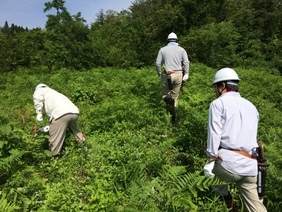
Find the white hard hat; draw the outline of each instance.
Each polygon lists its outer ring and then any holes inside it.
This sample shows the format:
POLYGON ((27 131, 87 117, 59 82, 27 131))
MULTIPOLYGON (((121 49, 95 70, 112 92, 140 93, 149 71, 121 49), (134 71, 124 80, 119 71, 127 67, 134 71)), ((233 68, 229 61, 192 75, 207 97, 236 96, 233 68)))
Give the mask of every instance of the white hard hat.
POLYGON ((222 69, 218 70, 214 77, 213 84, 214 84, 218 82, 227 81, 240 81, 240 80, 237 74, 233 69, 229 68, 224 68, 222 69))
POLYGON ((36 90, 40 88, 47 87, 49 86, 46 85, 41 83, 36 86, 36 90))
POLYGON ((169 37, 166 39, 170 40, 175 40, 176 42, 177 38, 177 35, 173 32, 171 32, 168 36, 169 37))

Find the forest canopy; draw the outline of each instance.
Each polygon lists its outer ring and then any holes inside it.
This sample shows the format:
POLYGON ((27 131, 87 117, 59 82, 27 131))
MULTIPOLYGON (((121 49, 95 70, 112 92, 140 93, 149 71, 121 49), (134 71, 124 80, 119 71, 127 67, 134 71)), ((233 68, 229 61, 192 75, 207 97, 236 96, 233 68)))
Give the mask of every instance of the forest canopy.
POLYGON ((97 14, 95 20, 91 25, 87 25, 80 11, 73 15, 68 12, 63 0, 53 0, 42 5, 48 19, 44 29, 37 28, 29 29, 5 22, 3 27, 0 27, 0 72, 14 71, 24 67, 28 68, 42 66, 48 67, 49 72, 63 68, 74 70, 88 69, 98 67, 117 67, 124 68, 135 67, 139 68, 154 65, 156 55, 159 48, 166 44, 167 35, 173 31, 178 35, 180 45, 184 47, 194 62, 198 62, 214 68, 220 68, 224 66, 235 67, 239 66, 248 67, 263 67, 269 69, 277 69, 282 73, 282 43, 281 39, 282 21, 282 4, 280 0, 148 0, 134 0, 128 10, 117 12, 113 10, 101 11, 97 14))

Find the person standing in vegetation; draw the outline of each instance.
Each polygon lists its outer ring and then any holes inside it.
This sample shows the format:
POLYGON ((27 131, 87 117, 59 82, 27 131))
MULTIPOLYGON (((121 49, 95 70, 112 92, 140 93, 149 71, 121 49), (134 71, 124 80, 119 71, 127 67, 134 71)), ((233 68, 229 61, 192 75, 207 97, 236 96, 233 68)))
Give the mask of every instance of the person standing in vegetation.
POLYGON ((187 53, 185 49, 179 46, 178 42, 177 44, 178 39, 176 34, 172 32, 168 36, 167 41, 168 39, 168 44, 160 49, 157 56, 156 63, 156 69, 158 76, 162 83, 162 97, 165 102, 167 106, 168 110, 172 116, 171 119, 174 124, 176 120, 175 109, 178 105, 178 98, 181 87, 183 81, 187 81, 189 74, 189 61, 187 53))
POLYGON ((207 148, 206 153, 208 159, 204 168, 205 175, 209 178, 217 177, 221 180, 227 182, 235 182, 243 201, 245 207, 247 211, 256 212, 263 212, 267 211, 263 203, 259 198, 257 188, 257 177, 258 171, 257 154, 256 150, 258 146, 257 139, 257 134, 259 115, 256 107, 248 100, 240 96, 239 91, 238 84, 240 80, 236 72, 230 68, 222 68, 215 74, 213 84, 217 99, 210 104, 209 110, 208 127, 207 148))
POLYGON ((66 96, 52 89, 44 84, 40 84, 36 86, 35 91, 33 95, 34 107, 35 107, 37 116, 36 117, 37 121, 41 122, 43 121, 43 117, 42 113, 43 109, 44 109, 50 121, 49 134, 50 135, 49 142, 49 146, 50 150, 53 154, 53 156, 60 156, 62 147, 65 139, 67 129, 70 128, 77 138, 78 143, 85 141, 84 135, 78 128, 77 123, 79 115, 79 110, 76 105, 69 100, 66 96))

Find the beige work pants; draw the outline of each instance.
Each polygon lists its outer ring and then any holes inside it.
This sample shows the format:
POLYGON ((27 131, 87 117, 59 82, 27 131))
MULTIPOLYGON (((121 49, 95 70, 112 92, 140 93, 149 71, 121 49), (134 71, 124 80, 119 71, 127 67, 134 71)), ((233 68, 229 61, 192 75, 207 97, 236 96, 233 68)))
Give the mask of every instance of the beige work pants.
POLYGON ((61 117, 57 119, 52 119, 51 122, 49 132, 50 137, 49 140, 49 147, 52 152, 54 156, 60 154, 66 134, 67 129, 69 128, 76 136, 79 141, 83 141, 84 140, 84 136, 82 132, 78 129, 78 127, 77 123, 79 115, 77 114, 73 114, 69 113, 71 114, 66 114, 61 117))
POLYGON ((166 74, 162 74, 161 78, 162 80, 162 97, 164 98, 168 95, 170 95, 175 101, 175 105, 173 106, 177 107, 178 105, 178 98, 180 91, 183 77, 182 72, 183 71, 178 71, 170 75, 172 84, 172 91, 169 89, 168 84, 168 79, 167 81, 168 76, 166 74))
POLYGON ((219 163, 215 163, 214 170, 213 168, 213 173, 221 180, 227 182, 235 182, 238 189, 242 198, 244 204, 248 212, 266 212, 267 210, 263 204, 263 201, 259 199, 258 193, 257 190, 257 176, 249 177, 251 176, 241 176, 233 174, 224 169, 219 163))

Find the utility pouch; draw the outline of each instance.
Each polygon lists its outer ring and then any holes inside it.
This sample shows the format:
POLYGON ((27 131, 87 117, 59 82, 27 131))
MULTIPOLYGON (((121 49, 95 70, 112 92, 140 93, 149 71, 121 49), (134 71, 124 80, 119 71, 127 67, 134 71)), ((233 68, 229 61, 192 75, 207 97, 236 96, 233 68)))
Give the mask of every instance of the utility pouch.
POLYGON ((266 162, 266 160, 264 154, 264 149, 263 142, 261 141, 259 141, 257 149, 258 157, 257 156, 258 166, 258 170, 257 183, 257 187, 259 198, 261 199, 265 196, 266 184, 266 172, 269 165, 266 162))
POLYGON ((167 79, 168 85, 169 90, 172 91, 173 89, 171 80, 171 76, 169 75, 167 75, 167 79))
POLYGON ((173 89, 171 79, 171 77, 165 66, 163 66, 164 72, 166 74, 167 78, 168 87, 171 92, 173 89))

